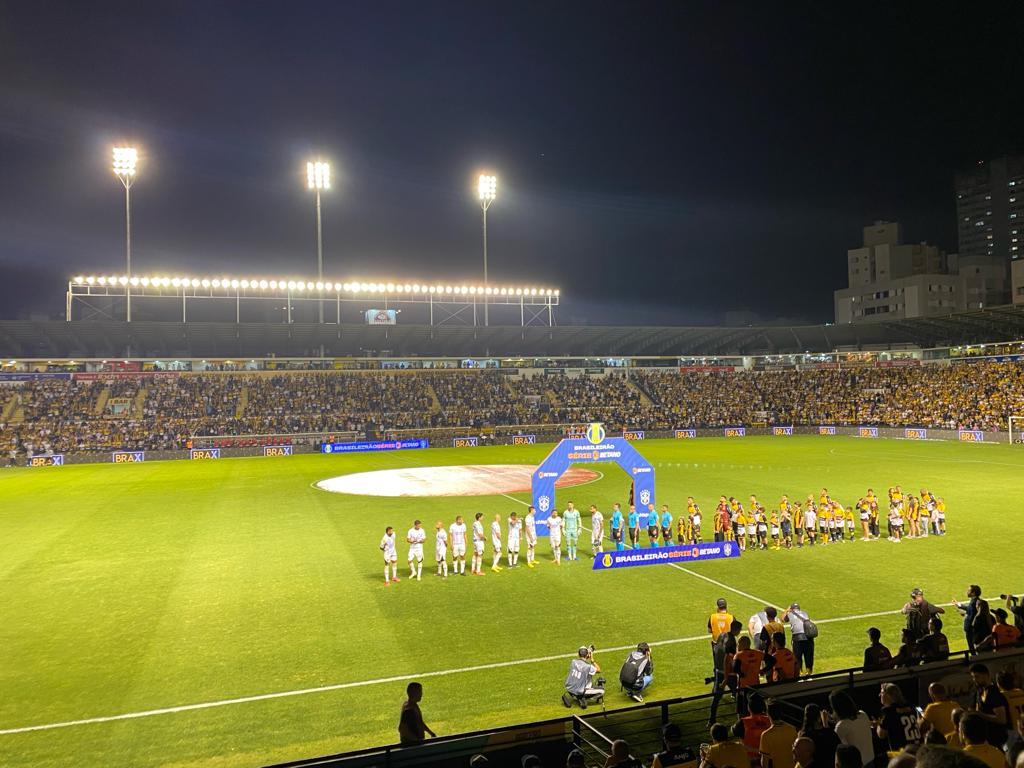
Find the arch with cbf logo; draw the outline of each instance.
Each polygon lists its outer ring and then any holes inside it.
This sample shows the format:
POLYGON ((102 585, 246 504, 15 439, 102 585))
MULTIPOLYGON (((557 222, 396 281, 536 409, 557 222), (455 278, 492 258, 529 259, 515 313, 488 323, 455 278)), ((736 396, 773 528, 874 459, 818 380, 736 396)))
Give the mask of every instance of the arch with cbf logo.
POLYGON ((629 441, 622 437, 607 437, 603 425, 598 422, 589 425, 583 436, 562 439, 532 474, 532 503, 536 511, 535 518, 539 534, 547 535, 548 531, 546 521, 556 504, 556 482, 573 464, 613 462, 629 475, 634 485, 634 496, 638 510, 646 509, 647 505, 655 503, 655 471, 653 465, 643 457, 629 441))

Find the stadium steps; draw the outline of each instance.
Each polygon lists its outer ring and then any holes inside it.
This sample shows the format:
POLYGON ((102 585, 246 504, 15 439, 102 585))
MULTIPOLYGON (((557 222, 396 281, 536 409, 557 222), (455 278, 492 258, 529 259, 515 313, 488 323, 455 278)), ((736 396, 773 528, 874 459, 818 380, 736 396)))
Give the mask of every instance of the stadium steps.
POLYGON ((132 411, 132 417, 136 419, 141 419, 143 415, 143 406, 148 393, 147 387, 140 387, 134 399, 131 411, 132 411))
POLYGON ((235 418, 238 419, 242 418, 245 412, 247 406, 249 391, 247 386, 243 386, 240 392, 235 414, 235 418))
POLYGON ((10 426, 21 424, 25 421, 24 408, 16 405, 12 410, 10 417, 6 422, 10 426))
POLYGON ((103 414, 110 396, 110 388, 104 387, 97 398, 94 413, 95 416, 102 416, 103 414))
POLYGON ((638 393, 641 399, 641 403, 645 406, 649 406, 653 405, 653 399, 645 389, 631 379, 627 379, 627 385, 632 389, 638 393))
POLYGON ((426 388, 431 401, 430 414, 437 414, 441 412, 442 408, 441 404, 434 388, 431 383, 427 382, 426 388))
POLYGON ((544 392, 546 398, 552 407, 553 408, 559 408, 561 404, 557 396, 553 390, 546 388, 544 392))
POLYGON ((6 400, 3 407, 0 411, 0 423, 8 423, 13 413, 16 401, 17 401, 16 394, 12 392, 6 400))

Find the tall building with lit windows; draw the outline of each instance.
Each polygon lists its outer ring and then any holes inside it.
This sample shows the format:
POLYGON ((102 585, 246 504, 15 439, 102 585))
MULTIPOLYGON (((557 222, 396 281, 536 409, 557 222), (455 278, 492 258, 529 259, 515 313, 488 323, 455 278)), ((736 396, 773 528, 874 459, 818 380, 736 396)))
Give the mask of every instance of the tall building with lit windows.
POLYGON ((974 279, 967 299, 970 309, 1006 303, 1010 300, 1010 260, 1024 258, 1024 156, 1007 156, 980 163, 970 170, 957 175, 956 184, 960 273, 974 279))

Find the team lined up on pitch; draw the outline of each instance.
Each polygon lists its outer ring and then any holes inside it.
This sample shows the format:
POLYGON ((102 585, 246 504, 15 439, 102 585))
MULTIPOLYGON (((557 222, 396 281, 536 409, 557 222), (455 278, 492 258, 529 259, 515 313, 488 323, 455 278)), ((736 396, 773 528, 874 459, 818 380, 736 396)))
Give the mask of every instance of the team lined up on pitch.
MULTIPOLYGON (((847 509, 823 487, 816 502, 810 494, 803 505, 783 495, 776 509, 768 510, 751 494, 748 509, 734 497, 721 496, 713 518, 714 541, 736 541, 741 550, 776 549, 821 545, 856 539, 856 517, 860 520, 861 540, 881 539, 880 524, 882 516, 878 498, 872 489, 847 509)), ((617 550, 643 546, 642 533, 646 528, 648 547, 703 543, 703 512, 692 496, 687 499, 687 513, 675 519, 667 505, 662 505, 660 514, 651 503, 646 512, 638 512, 633 504, 625 514, 616 502, 609 520, 608 537, 617 550)), ((922 488, 919 496, 905 495, 898 485, 888 489, 887 538, 892 541, 946 534, 945 500, 922 488)), ((468 527, 460 514, 447 529, 441 520, 435 523, 435 556, 437 576, 448 578, 450 549, 452 575, 464 575, 468 542, 472 542, 470 574, 483 576, 487 545, 483 513, 476 513, 473 524, 468 527)), ((524 518, 512 511, 503 528, 501 514, 495 514, 490 526, 491 571, 500 573, 503 554, 508 567, 517 568, 521 546, 525 538, 526 565, 532 569, 537 562, 538 533, 535 507, 530 506, 524 518)), ((605 516, 593 503, 590 507, 590 529, 584 529, 581 512, 569 501, 565 512, 554 511, 540 523, 547 526, 553 564, 560 565, 564 538, 567 561, 579 560, 579 538, 582 530, 590 530, 592 556, 603 552, 605 540, 605 516)), ((425 543, 428 534, 418 519, 406 534, 410 577, 421 581, 425 543)), ((384 557, 385 585, 398 580, 397 534, 392 526, 388 526, 378 546, 384 557)))

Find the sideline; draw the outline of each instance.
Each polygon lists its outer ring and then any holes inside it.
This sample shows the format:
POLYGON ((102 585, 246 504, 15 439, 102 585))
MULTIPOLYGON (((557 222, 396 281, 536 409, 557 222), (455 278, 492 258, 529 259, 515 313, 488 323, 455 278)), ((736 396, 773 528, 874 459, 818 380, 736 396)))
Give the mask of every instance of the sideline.
MULTIPOLYGON (((573 658, 577 655, 573 652, 469 666, 465 667, 393 676, 368 680, 334 684, 287 691, 281 691, 227 699, 75 720, 2 729, 0 735, 8 735, 127 720, 255 702, 399 682, 548 662, 573 658)), ((819 624, 857 620, 866 618, 900 614, 899 610, 881 612, 818 620, 819 624)), ((663 646, 708 640, 708 634, 649 642, 653 646, 663 646)), ((636 649, 634 644, 606 648, 601 651, 616 652, 636 649)))

